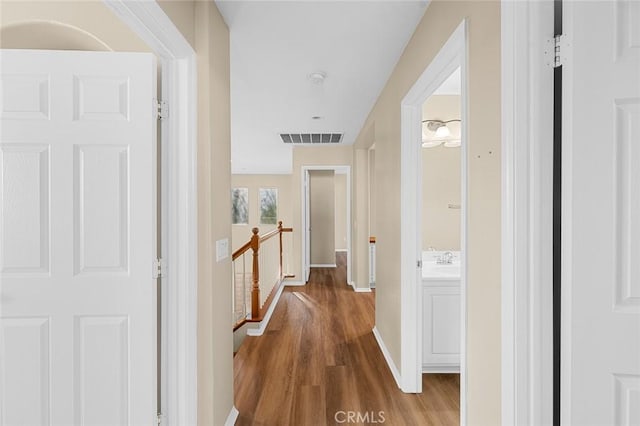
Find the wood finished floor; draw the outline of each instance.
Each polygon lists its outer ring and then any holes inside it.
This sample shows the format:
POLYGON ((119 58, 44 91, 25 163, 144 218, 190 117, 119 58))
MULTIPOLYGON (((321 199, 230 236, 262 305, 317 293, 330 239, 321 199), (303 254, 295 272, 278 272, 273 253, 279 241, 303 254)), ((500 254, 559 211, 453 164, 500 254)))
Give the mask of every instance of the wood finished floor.
POLYGON ((306 426, 346 424, 427 425, 459 425, 459 374, 435 374, 423 375, 423 394, 404 394, 398 388, 371 331, 374 324, 374 293, 355 293, 346 283, 346 271, 344 257, 338 255, 338 268, 313 268, 307 286, 285 288, 264 335, 259 337, 247 337, 234 358, 235 405, 240 414, 235 425, 280 426, 306 426), (349 411, 361 414, 358 422, 346 422, 349 411))

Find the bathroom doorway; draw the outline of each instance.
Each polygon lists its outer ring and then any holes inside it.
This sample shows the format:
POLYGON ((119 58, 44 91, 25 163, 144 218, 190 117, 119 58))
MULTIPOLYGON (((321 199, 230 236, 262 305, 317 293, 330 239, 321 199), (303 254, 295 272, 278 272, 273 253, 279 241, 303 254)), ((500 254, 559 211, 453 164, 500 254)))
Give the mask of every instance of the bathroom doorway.
MULTIPOLYGON (((467 24, 463 21, 406 95, 401 104, 401 323, 403 332, 401 338, 401 386, 404 392, 421 393, 424 385, 429 393, 433 390, 427 378, 432 374, 458 374, 459 414, 460 424, 466 424, 466 288, 467 206, 465 201, 467 192, 466 96, 467 68, 466 64, 467 24), (423 168, 423 155, 428 156, 428 150, 451 155, 457 151, 457 178, 451 178, 446 186, 457 187, 459 192, 455 194, 442 195, 436 208, 423 208, 423 188, 423 168), (449 112, 431 109, 429 99, 433 96, 458 96, 458 108, 449 112), (423 280, 423 270, 429 269, 452 281, 426 290, 423 280), (454 223, 448 229, 457 227, 457 231, 442 232, 444 225, 437 223, 438 215, 454 223), (434 324, 444 322, 458 333, 452 334, 443 329, 434 329, 434 324), (431 233, 430 240, 423 241, 423 226, 431 233), (428 221, 431 231, 423 223, 423 209, 428 221), (425 359, 425 347, 430 347, 430 355, 425 359), (432 322, 425 327, 425 320, 432 322)), ((425 177, 443 166, 432 164, 425 177)))
POLYGON ((460 307, 461 216, 462 168, 461 145, 461 88, 460 67, 453 72, 425 102, 422 109, 421 172, 418 179, 422 197, 420 218, 421 222, 421 245, 423 317, 422 374, 447 374, 441 378, 447 382, 459 383, 461 322, 460 307))

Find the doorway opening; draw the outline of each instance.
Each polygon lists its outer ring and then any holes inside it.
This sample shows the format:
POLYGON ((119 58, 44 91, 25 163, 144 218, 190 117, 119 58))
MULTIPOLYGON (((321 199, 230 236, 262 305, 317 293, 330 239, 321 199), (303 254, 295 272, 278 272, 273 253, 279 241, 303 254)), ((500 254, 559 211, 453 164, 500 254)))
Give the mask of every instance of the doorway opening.
POLYGON ((305 282, 308 282, 311 267, 335 267, 335 260, 336 252, 346 252, 347 284, 353 286, 352 273, 351 223, 351 167, 347 165, 335 166, 302 166, 302 229, 302 246, 304 251, 302 268, 305 282), (324 210, 314 209, 313 200, 317 196, 322 204, 324 210), (323 229, 312 230, 314 218, 323 229), (333 256, 328 260, 323 260, 323 256, 333 256), (317 192, 312 188, 315 180, 317 192), (324 252, 317 257, 318 251, 324 252), (319 198, 326 198, 324 202, 319 198), (314 232, 316 236, 314 243, 314 232))
POLYGON ((461 245, 461 191, 462 164, 461 149, 462 140, 461 127, 461 87, 460 68, 457 68, 424 103, 422 109, 422 148, 418 178, 421 200, 419 204, 421 229, 419 237, 421 246, 420 261, 422 265, 421 295, 423 308, 422 323, 423 334, 422 359, 423 387, 430 388, 435 387, 459 400, 460 389, 461 283, 461 258, 464 254, 461 245))
POLYGON ((466 385, 466 247, 467 211, 466 158, 467 154, 466 139, 466 85, 467 79, 466 48, 467 38, 466 21, 463 21, 406 95, 401 104, 401 323, 403 332, 401 338, 401 388, 406 393, 422 393, 422 372, 456 372, 460 374, 460 423, 465 425, 466 385), (425 177, 435 170, 433 155, 438 150, 451 157, 450 162, 458 167, 457 177, 455 170, 443 169, 450 176, 448 184, 438 186, 438 182, 423 183, 423 172, 425 177), (439 94, 450 93, 452 84, 456 85, 458 107, 446 112, 441 98, 440 109, 434 107, 439 94), (452 336, 445 331, 455 319, 457 336, 452 336), (445 193, 442 186, 457 187, 457 193, 445 193), (440 273, 440 277, 434 280, 424 279, 423 272, 429 277, 440 273), (429 199, 438 192, 442 193, 438 201, 429 199), (438 218, 455 224, 438 224, 438 218), (453 150, 460 151, 456 161, 454 154, 453 150))

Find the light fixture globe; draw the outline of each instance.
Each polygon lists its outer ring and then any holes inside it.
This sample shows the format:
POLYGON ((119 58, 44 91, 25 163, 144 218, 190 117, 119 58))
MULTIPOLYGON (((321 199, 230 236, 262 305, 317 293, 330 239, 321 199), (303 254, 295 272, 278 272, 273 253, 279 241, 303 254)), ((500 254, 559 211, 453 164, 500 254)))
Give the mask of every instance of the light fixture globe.
POLYGON ((446 124, 442 123, 437 129, 435 133, 436 137, 441 138, 445 138, 450 136, 451 134, 450 130, 447 126, 446 124))
POLYGON ((424 127, 426 123, 426 127, 429 131, 434 133, 434 138, 430 139, 425 135, 423 127, 422 142, 422 147, 426 148, 435 147, 444 144, 445 147, 459 147, 461 143, 461 139, 451 139, 452 134, 450 129, 447 125, 447 123, 454 122, 461 122, 461 119, 453 119, 445 121, 436 119, 436 120, 425 119, 421 121, 424 127))

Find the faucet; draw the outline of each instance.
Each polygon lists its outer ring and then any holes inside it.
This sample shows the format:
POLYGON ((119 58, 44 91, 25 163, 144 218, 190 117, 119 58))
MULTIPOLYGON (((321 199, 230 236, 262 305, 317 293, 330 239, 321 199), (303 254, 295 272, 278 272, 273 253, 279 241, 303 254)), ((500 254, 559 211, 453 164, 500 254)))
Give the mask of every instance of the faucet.
POLYGON ((452 252, 448 251, 446 251, 438 258, 436 263, 441 264, 452 264, 453 260, 453 256, 452 252))

